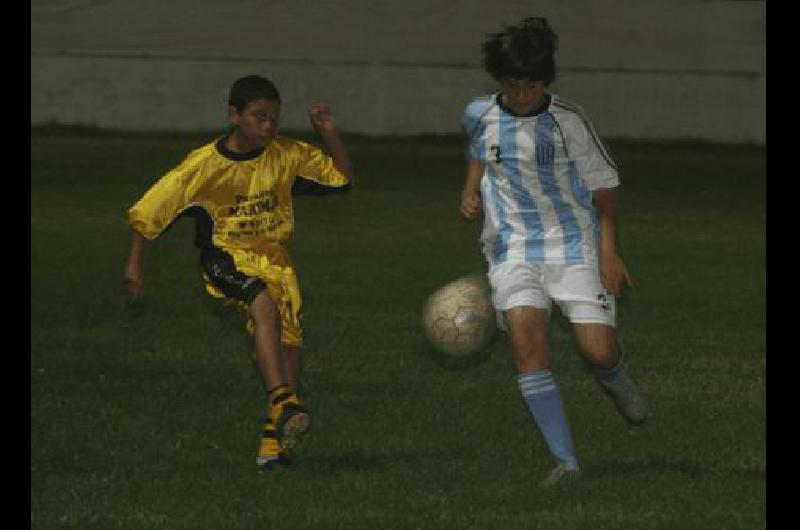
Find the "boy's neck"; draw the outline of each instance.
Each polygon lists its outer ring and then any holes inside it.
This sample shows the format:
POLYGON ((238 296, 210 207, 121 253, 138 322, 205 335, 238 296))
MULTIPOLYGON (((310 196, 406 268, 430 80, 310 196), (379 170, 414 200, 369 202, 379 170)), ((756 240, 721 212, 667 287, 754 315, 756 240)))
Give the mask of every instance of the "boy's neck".
POLYGON ((237 153, 250 153, 263 150, 267 145, 262 145, 258 142, 243 136, 238 130, 233 130, 228 136, 225 141, 225 147, 232 152, 237 153))
POLYGON ((549 105, 551 97, 549 93, 545 92, 542 95, 537 101, 526 107, 515 107, 510 104, 506 95, 501 92, 498 101, 503 108, 515 116, 524 117, 534 116, 539 114, 545 110, 549 105))
POLYGON ((218 152, 223 156, 233 161, 237 161, 238 162, 252 160, 262 155, 264 151, 264 147, 255 147, 251 149, 246 149, 241 145, 232 140, 233 134, 232 131, 229 135, 219 138, 215 143, 218 152))

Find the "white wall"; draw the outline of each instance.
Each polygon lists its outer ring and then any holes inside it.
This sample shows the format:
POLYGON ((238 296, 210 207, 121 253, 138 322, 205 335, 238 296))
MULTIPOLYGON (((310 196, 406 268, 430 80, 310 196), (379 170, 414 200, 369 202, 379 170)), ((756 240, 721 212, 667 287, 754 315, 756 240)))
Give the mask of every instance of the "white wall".
POLYGON ((552 90, 584 106, 602 136, 624 138, 687 138, 731 142, 765 142, 765 1, 616 0, 582 1, 376 0, 278 1, 142 0, 32 0, 31 37, 31 124, 58 122, 137 130, 176 130, 215 129, 224 126, 227 91, 234 78, 256 72, 274 79, 283 97, 284 128, 308 128, 303 108, 314 99, 332 103, 341 130, 377 134, 458 133, 462 108, 473 96, 494 90, 494 84, 481 67, 480 45, 486 34, 531 15, 546 15, 561 39, 556 59, 560 75, 552 90))

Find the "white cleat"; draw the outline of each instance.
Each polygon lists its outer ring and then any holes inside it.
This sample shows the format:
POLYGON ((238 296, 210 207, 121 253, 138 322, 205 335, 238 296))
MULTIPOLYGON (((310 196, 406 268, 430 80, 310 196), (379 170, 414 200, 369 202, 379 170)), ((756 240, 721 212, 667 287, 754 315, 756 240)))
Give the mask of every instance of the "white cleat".
POLYGON ((547 476, 539 485, 543 488, 549 488, 554 486, 557 484, 563 484, 570 483, 579 479, 583 476, 579 469, 570 469, 565 462, 561 462, 549 472, 547 476))
POLYGON ((647 407, 645 399, 635 383, 625 369, 618 376, 615 382, 611 383, 598 379, 599 383, 611 397, 621 415, 632 425, 638 425, 644 422, 647 417, 647 407))

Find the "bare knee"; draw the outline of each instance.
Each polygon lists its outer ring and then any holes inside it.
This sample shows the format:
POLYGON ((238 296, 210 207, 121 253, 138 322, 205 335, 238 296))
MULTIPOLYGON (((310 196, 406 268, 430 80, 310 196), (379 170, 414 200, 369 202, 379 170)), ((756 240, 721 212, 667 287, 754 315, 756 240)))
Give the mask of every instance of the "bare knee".
POLYGON ((513 348, 517 370, 521 373, 550 368, 549 342, 548 333, 548 316, 545 311, 533 308, 516 308, 506 313, 510 333, 510 337, 513 348))
POLYGON ((549 343, 546 329, 528 327, 527 329, 519 330, 511 333, 511 341, 515 351, 519 353, 521 357, 528 357, 548 352, 549 343))
POLYGON ((613 327, 596 324, 582 324, 575 326, 575 334, 578 347, 583 358, 589 365, 600 368, 609 368, 614 366, 618 362, 619 358, 615 331, 613 327))
POLYGON ((618 359, 618 354, 614 348, 610 348, 604 345, 595 345, 595 346, 582 350, 582 356, 586 362, 592 366, 600 368, 610 368, 614 366, 618 359))
POLYGON ((514 343, 514 356, 516 368, 519 373, 525 373, 538 370, 549 369, 551 364, 547 341, 536 341, 536 342, 514 343))

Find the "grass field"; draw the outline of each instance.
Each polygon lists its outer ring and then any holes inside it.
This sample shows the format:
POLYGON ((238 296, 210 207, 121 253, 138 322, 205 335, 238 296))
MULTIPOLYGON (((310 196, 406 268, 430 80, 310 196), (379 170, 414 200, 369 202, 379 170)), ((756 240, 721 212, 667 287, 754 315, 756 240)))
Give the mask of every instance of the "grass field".
POLYGON ((34 129, 31 138, 31 528, 224 528, 673 529, 762 528, 765 524, 766 453, 765 448, 765 150, 759 147, 609 142, 623 175, 620 239, 635 286, 619 307, 620 335, 629 352, 630 368, 650 399, 652 418, 642 428, 630 429, 598 389, 574 352, 568 325, 557 315, 552 333, 555 368, 586 479, 567 488, 541 492, 535 485, 553 464, 517 392, 508 343, 499 337, 483 362, 454 367, 430 352, 420 335, 419 312, 427 294, 443 283, 484 267, 477 243, 478 226, 459 219, 457 205, 463 170, 463 147, 458 140, 442 138, 390 139, 348 138, 360 186, 348 195, 298 198, 292 252, 304 292, 307 352, 304 370, 305 395, 313 416, 313 428, 296 452, 297 471, 264 477, 255 473, 254 462, 264 398, 240 317, 218 306, 200 289, 190 221, 182 221, 147 249, 148 296, 139 306, 124 308, 121 279, 130 237, 124 213, 148 186, 207 136, 168 134, 147 135, 34 129))

